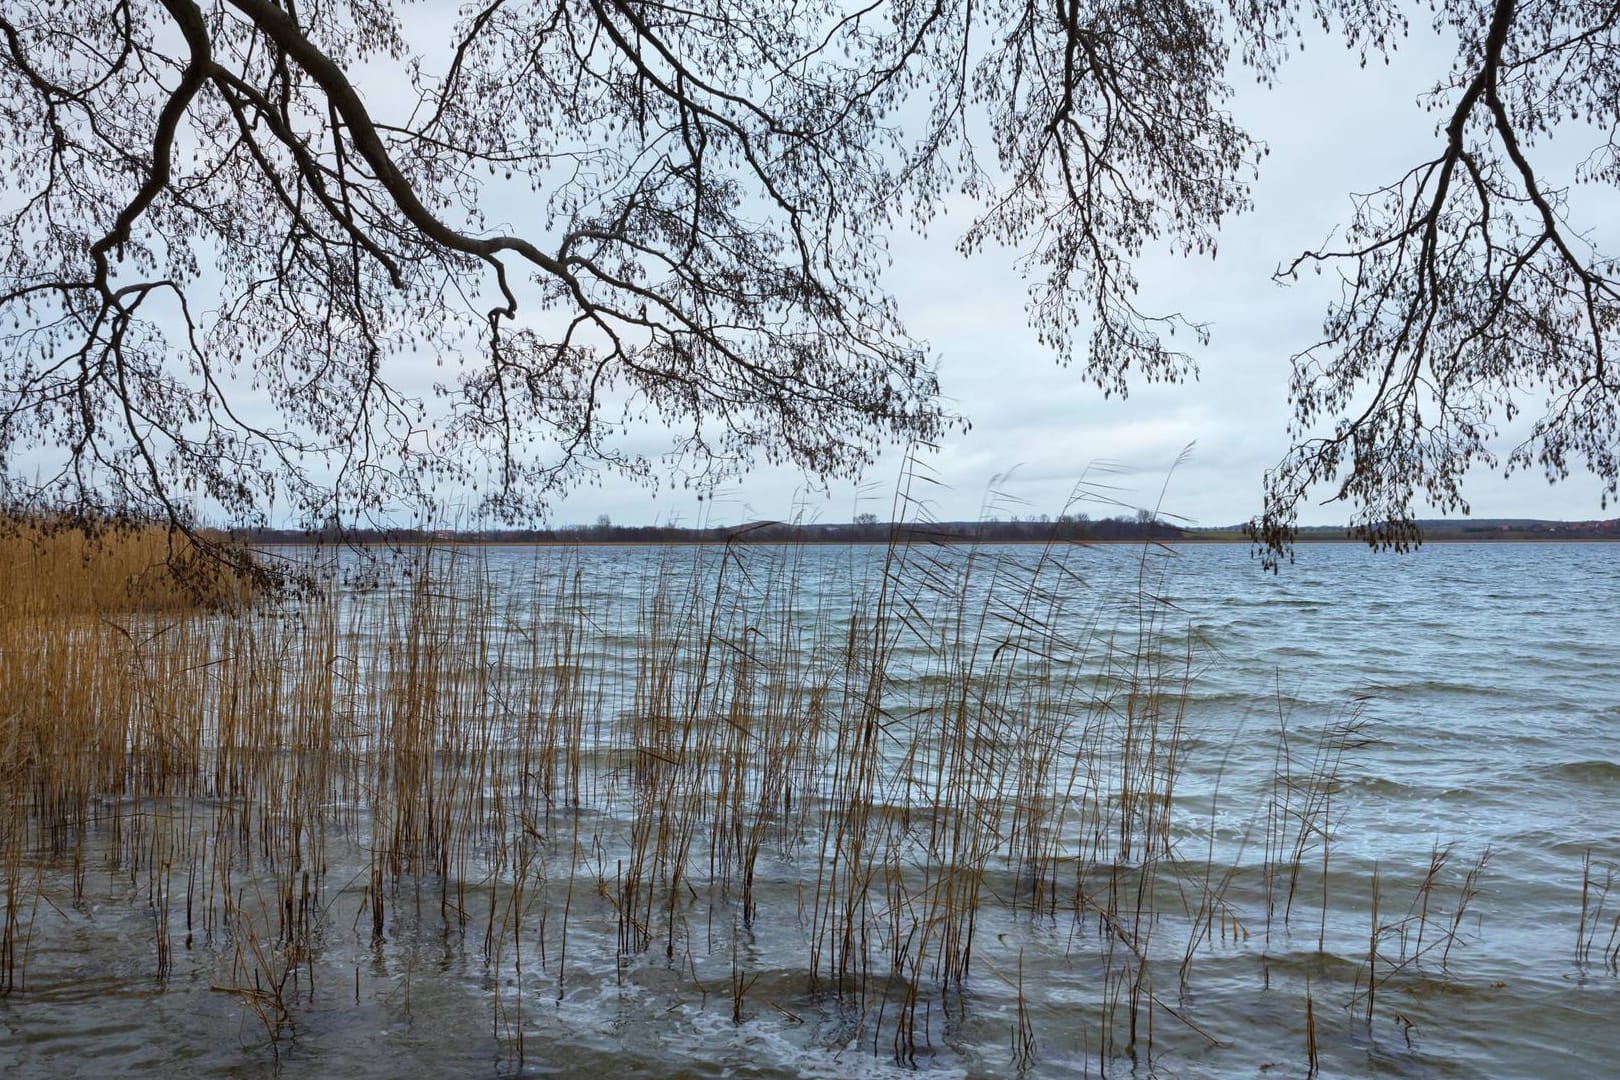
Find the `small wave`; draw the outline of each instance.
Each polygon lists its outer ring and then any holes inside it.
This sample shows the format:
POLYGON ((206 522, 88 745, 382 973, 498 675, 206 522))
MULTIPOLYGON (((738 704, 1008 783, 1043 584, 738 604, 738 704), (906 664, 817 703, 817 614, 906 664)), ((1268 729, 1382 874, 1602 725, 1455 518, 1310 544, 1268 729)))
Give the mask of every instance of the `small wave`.
POLYGON ((1274 610, 1279 609, 1312 610, 1330 607, 1330 602, 1319 599, 1300 597, 1282 597, 1262 596, 1260 597, 1241 598, 1234 602, 1242 606, 1274 610))
POLYGON ((1356 789, 1369 795, 1399 799, 1411 798, 1419 794, 1420 789, 1391 778, 1379 776, 1370 776, 1354 780, 1353 785, 1356 789))
POLYGON ((1275 703, 1261 698, 1247 690, 1227 690, 1199 691, 1195 682, 1195 688, 1187 694, 1187 702, 1190 707, 1208 710, 1220 709, 1225 710, 1248 710, 1258 712, 1264 709, 1268 714, 1275 711, 1275 703))
POLYGON ((1471 696, 1491 693, 1491 688, 1483 688, 1477 684, 1430 678, 1393 682, 1374 682, 1368 688, 1381 698, 1400 699, 1420 695, 1447 696, 1471 696))
POLYGON ((1610 785, 1620 783, 1620 763, 1607 759, 1585 759, 1538 767, 1532 771, 1533 775, 1555 782, 1559 781, 1598 785, 1610 785))

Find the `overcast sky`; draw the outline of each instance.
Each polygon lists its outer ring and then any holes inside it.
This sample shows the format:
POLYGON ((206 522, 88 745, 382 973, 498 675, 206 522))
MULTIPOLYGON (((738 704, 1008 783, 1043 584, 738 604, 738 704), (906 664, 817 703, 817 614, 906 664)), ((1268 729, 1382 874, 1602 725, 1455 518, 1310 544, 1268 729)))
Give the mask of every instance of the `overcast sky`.
MULTIPOLYGON (((935 480, 925 490, 935 520, 1060 513, 1082 481, 1102 481, 1131 506, 1158 506, 1168 468, 1188 445, 1192 454, 1169 479, 1162 510, 1203 526, 1245 521, 1259 510, 1263 472, 1286 452, 1288 358, 1314 341, 1326 306, 1336 291, 1325 277, 1285 287, 1271 280, 1277 265, 1326 239, 1350 214, 1349 192, 1375 189, 1436 154, 1435 116, 1420 109, 1416 97, 1446 71, 1451 55, 1423 29, 1387 65, 1359 67, 1356 58, 1330 39, 1316 39, 1284 68, 1276 88, 1240 87, 1233 114, 1270 147, 1255 194, 1256 210, 1230 222, 1221 234, 1217 261, 1151 255, 1139 266, 1144 310, 1178 311, 1211 325, 1212 343, 1185 342, 1202 368, 1199 381, 1173 386, 1134 386, 1128 400, 1106 400, 1076 370, 1058 368, 1024 321, 1025 286, 1015 268, 1016 252, 992 250, 970 260, 955 254, 952 244, 968 219, 964 211, 935 222, 929 237, 895 236, 891 286, 916 335, 931 344, 950 407, 972 420, 971 432, 954 432, 922 462, 935 480)), ((844 520, 866 510, 887 518, 902 462, 894 454, 881 460, 861 481, 820 493, 790 469, 761 469, 718 490, 710 500, 665 486, 658 492, 610 479, 572 494, 556 507, 553 524, 589 522, 606 513, 615 523, 729 524, 758 518, 844 520)), ((1600 515, 1598 482, 1583 474, 1551 486, 1537 472, 1504 478, 1479 471, 1465 489, 1476 517, 1592 518, 1600 515)), ((1344 522, 1346 507, 1314 504, 1301 509, 1305 525, 1344 522)), ((1543 152, 1543 162, 1589 150, 1571 141, 1543 152)), ((1589 222, 1612 237, 1615 210, 1606 221, 1589 222)), ((1115 512, 1107 507, 1079 507, 1095 516, 1115 512)))

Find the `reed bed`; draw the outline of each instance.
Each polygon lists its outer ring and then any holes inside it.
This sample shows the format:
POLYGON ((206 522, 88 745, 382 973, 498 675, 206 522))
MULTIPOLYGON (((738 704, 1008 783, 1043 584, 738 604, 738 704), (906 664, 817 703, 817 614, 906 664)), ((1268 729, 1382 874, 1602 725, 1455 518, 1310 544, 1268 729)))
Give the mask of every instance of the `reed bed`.
POLYGON ((175 528, 138 521, 59 521, 41 518, 0 518, 0 619, 148 612, 171 612, 238 607, 249 602, 266 581, 246 551, 215 537, 199 541, 175 528))
MULTIPOLYGON (((606 613, 577 556, 537 552, 526 590, 494 578, 477 551, 427 551, 375 593, 329 590, 223 614, 163 599, 113 617, 101 593, 19 593, 0 621, 0 991, 28 994, 33 943, 83 907, 88 874, 121 880, 127 902, 150 913, 148 938, 130 943, 160 981, 182 964, 240 1003, 274 1054, 320 996, 363 996, 361 956, 432 935, 463 943, 485 974, 491 1031, 509 1056, 524 1058, 543 1003, 604 981, 673 980, 694 986, 735 1024, 805 1024, 805 1040, 916 1064, 995 1028, 1012 1072, 1151 1059, 1157 1045, 1221 1046, 1220 1018, 1199 1014, 1192 991, 1201 963, 1257 954, 1299 1033, 1299 1065, 1313 1070, 1349 1037, 1323 1021, 1331 996, 1369 1023, 1410 1024, 1410 1005, 1380 1020, 1385 991, 1407 978, 1446 979, 1486 862, 1458 876, 1444 847, 1414 883, 1374 878, 1371 898, 1330 890, 1339 777, 1366 731, 1353 712, 1306 735, 1280 715, 1273 789, 1252 813, 1259 870, 1215 856, 1212 795, 1185 796, 1186 686, 1201 661, 1196 641, 1154 597, 1169 561, 1146 551, 1135 596, 1100 600, 1085 587, 1083 548, 990 548, 894 544, 836 607, 805 566, 806 548, 673 548, 642 582, 634 612, 606 613), (1334 976, 1331 908, 1368 912, 1364 956, 1334 976), (1078 974, 1084 1001, 1051 1001, 1025 961, 1037 951, 1078 974)), ((1582 913, 1581 954, 1613 963, 1606 878, 1582 913)), ((130 572, 97 550, 48 547, 36 560, 87 560, 104 582, 130 572)))

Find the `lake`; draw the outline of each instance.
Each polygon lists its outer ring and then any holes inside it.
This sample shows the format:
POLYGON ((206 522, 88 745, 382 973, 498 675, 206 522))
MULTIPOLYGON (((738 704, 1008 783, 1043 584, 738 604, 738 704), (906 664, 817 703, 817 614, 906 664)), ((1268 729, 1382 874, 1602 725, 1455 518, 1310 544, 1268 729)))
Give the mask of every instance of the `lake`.
POLYGON ((486 547, 373 563, 347 555, 322 563, 329 591, 244 616, 133 618, 38 631, 40 647, 0 657, 6 738, 38 743, 0 783, 13 809, 3 821, 0 1069, 17 1076, 111 1075, 802 1076, 888 1075, 1445 1076, 1603 1075, 1620 1053, 1620 808, 1620 677, 1615 666, 1620 547, 1599 544, 1435 544, 1403 557, 1320 543, 1273 577, 1241 545, 1122 546, 486 547), (71 739, 50 734, 53 710, 82 714, 71 739))

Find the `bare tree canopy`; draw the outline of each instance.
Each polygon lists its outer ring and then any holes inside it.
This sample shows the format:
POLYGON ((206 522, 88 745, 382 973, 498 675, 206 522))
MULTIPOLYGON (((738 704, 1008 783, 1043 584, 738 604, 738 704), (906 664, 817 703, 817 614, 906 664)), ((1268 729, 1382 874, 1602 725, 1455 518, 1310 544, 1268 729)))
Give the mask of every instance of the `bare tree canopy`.
POLYGON ((1534 153, 1561 126, 1591 149, 1574 178, 1612 199, 1620 180, 1620 3, 1496 0, 1492 3, 1445 3, 1434 16, 1435 28, 1458 42, 1454 65, 1428 95, 1426 105, 1439 116, 1436 154, 1381 189, 1361 197, 1338 246, 1303 253, 1282 274, 1326 265, 1342 277, 1341 299, 1328 311, 1320 343, 1294 357, 1291 387, 1293 449, 1267 477, 1265 513, 1253 526, 1273 561, 1286 550, 1299 504, 1312 486, 1326 481, 1354 510, 1353 520, 1373 543, 1403 548, 1419 539, 1412 518, 1416 496, 1445 512, 1468 510, 1461 483, 1470 465, 1539 470, 1555 481, 1582 464, 1603 481, 1606 507, 1620 484, 1620 377, 1614 367, 1620 282, 1616 264, 1568 214, 1570 191, 1550 185, 1538 174, 1534 153), (1534 418, 1526 436, 1501 459, 1490 445, 1500 426, 1523 413, 1534 418))
MULTIPOLYGON (((777 0, 483 0, 457 12, 376 0, 4 0, 0 23, 0 453, 15 504, 160 509, 181 520, 193 492, 242 522, 279 512, 314 522, 430 505, 435 489, 476 487, 487 511, 522 517, 603 468, 651 479, 659 469, 622 438, 644 416, 674 434, 670 449, 690 475, 714 478, 762 461, 789 461, 823 477, 856 472, 885 441, 934 441, 951 423, 929 361, 880 285, 886 225, 928 221, 948 197, 977 207, 962 248, 1005 242, 1025 253, 1039 338, 1106 392, 1193 373, 1192 359, 1167 342, 1181 316, 1140 310, 1133 265, 1147 244, 1206 253, 1223 218, 1246 208, 1260 148, 1227 112, 1232 75, 1269 77, 1308 18, 1365 52, 1389 48, 1408 28, 1402 5, 1374 0, 1056 3, 777 0)), ((1285 273, 1325 264, 1345 280, 1320 344, 1294 358, 1294 449, 1270 476, 1255 533, 1274 555, 1285 551, 1299 501, 1325 483, 1379 542, 1405 543, 1414 496, 1463 509, 1459 480, 1526 394, 1548 394, 1545 415, 1504 464, 1561 474, 1582 461, 1616 490, 1615 269, 1566 218, 1564 194, 1538 181, 1531 151, 1571 116, 1598 141, 1581 179, 1614 186, 1620 91, 1614 3, 1451 1, 1434 15, 1435 33, 1456 37, 1456 64, 1431 95, 1442 116, 1435 158, 1365 198, 1337 248, 1304 253, 1285 273)))

